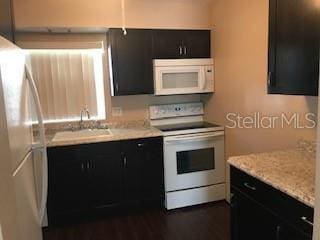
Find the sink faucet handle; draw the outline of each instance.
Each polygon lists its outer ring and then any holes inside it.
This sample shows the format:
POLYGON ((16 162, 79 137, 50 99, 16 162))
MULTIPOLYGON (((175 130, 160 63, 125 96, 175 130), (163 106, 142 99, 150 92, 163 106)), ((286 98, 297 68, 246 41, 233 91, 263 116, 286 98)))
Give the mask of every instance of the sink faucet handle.
POLYGON ((67 128, 72 131, 74 130, 74 128, 73 124, 69 123, 67 128))
POLYGON ((90 113, 88 109, 86 109, 86 113, 89 120, 90 120, 91 116, 90 117, 90 113))
POLYGON ((83 114, 85 113, 87 116, 89 120, 90 118, 90 113, 88 109, 86 108, 85 108, 81 110, 80 114, 81 122, 83 119, 83 114))
POLYGON ((88 109, 86 108, 85 108, 81 110, 80 115, 80 122, 79 123, 80 129, 83 129, 83 124, 84 126, 83 121, 83 114, 85 113, 90 121, 90 113, 88 109))

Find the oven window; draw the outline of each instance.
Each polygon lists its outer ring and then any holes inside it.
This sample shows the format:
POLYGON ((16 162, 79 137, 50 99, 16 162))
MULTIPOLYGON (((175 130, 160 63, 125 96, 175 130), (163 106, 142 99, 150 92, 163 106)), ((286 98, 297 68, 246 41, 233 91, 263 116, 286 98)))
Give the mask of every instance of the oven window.
POLYGON ((210 170, 214 169, 215 167, 214 150, 214 148, 209 148, 205 149, 196 149, 198 150, 185 151, 177 152, 177 172, 178 174, 182 174, 201 171, 210 170))

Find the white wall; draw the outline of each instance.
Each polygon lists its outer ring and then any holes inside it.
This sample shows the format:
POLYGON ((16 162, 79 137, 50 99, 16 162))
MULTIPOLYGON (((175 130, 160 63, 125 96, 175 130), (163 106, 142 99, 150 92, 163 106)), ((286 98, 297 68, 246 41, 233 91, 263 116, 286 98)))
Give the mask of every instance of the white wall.
MULTIPOLYGON (((120 27, 122 23, 121 18, 121 1, 119 0, 21 0, 13 0, 15 23, 17 28, 42 27, 120 27)), ((211 13, 210 0, 125 0, 126 20, 128 27, 147 28, 210 28, 211 13)))
MULTIPOLYGON (((283 113, 290 114, 296 113, 303 117, 305 113, 317 114, 317 97, 278 95, 267 94, 268 50, 268 0, 215 0, 212 9, 212 39, 213 55, 215 63, 215 92, 210 98, 203 98, 206 102, 205 111, 207 120, 225 124, 229 123, 226 118, 228 113, 239 113, 243 116, 249 116, 257 112, 269 116, 279 116, 283 113)), ((298 139, 314 140, 316 136, 316 129, 297 129, 290 126, 283 128, 277 124, 276 128, 270 129, 242 129, 238 128, 226 130, 226 146, 227 156, 266 151, 296 146, 298 139)))

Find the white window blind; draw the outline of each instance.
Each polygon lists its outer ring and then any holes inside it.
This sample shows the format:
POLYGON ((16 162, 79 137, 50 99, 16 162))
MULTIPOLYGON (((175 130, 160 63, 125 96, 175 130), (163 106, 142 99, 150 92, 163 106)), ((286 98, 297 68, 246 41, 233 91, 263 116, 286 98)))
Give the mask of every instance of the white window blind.
POLYGON ((63 121, 68 120, 77 120, 82 109, 87 108, 90 112, 92 117, 96 119, 105 119, 105 104, 104 93, 103 74, 102 57, 103 51, 100 49, 51 49, 43 50, 28 50, 28 64, 30 65, 39 93, 40 101, 43 109, 44 117, 47 122, 63 121))

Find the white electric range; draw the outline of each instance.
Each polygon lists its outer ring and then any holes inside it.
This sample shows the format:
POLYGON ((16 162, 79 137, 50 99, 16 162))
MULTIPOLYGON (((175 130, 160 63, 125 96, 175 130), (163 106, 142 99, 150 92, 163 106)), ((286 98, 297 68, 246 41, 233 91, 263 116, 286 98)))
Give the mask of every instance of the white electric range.
POLYGON ((186 103, 182 104, 177 104, 149 106, 151 125, 162 131, 164 136, 164 166, 165 188, 165 205, 167 209, 172 209, 225 199, 225 169, 224 146, 224 127, 203 121, 203 116, 204 112, 202 103, 186 103))

